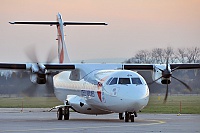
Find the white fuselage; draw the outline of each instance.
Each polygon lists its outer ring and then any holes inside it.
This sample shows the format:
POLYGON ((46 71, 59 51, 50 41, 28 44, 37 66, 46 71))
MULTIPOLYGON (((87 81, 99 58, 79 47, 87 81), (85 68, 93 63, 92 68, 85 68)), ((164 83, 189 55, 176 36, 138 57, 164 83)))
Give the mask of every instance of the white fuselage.
POLYGON ((96 70, 79 81, 73 81, 69 79, 71 72, 67 71, 62 72, 54 76, 53 80, 54 82, 54 92, 57 98, 65 103, 66 99, 74 110, 80 113, 89 114, 102 114, 113 113, 113 112, 117 113, 121 113, 126 111, 131 112, 136 112, 140 110, 146 106, 148 102, 149 98, 149 89, 143 77, 137 73, 132 71, 126 70, 96 70), (120 83, 124 80, 128 83, 120 83), (136 83, 138 79, 141 82, 136 83))

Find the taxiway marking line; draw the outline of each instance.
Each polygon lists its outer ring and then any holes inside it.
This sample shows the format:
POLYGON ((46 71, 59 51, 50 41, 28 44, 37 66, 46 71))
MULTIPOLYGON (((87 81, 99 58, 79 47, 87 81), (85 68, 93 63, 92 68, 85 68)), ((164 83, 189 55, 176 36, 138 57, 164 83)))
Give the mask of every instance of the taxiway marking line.
POLYGON ((0 132, 22 132, 37 131, 52 131, 56 130, 54 131, 63 130, 70 130, 85 129, 92 129, 107 128, 118 128, 125 127, 129 127, 133 126, 131 127, 138 126, 147 126, 161 124, 167 123, 165 121, 155 120, 147 120, 145 121, 149 121, 153 123, 140 124, 134 125, 134 123, 130 124, 123 125, 123 123, 121 126, 117 125, 104 126, 94 127, 87 127, 89 126, 85 127, 81 127, 65 128, 50 128, 46 129, 48 128, 44 129, 46 128, 40 129, 35 129, 19 130, 0 130, 0 132))

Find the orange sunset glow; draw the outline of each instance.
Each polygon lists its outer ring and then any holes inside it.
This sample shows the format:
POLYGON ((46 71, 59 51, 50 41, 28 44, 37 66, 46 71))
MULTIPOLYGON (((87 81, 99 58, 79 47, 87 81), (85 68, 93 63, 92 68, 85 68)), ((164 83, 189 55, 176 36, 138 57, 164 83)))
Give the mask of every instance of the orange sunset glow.
POLYGON ((81 60, 105 58, 129 58, 133 56, 136 51, 143 49, 152 49, 158 47, 162 48, 171 47, 175 48, 200 46, 200 0, 115 0, 78 0, 74 1, 66 0, 1 0, 0 9, 0 51, 1 55, 0 58, 1 62, 14 62, 21 61, 26 62, 30 61, 26 58, 25 51, 28 46, 33 45, 36 47, 38 56, 42 62, 45 59, 49 50, 54 46, 57 53, 57 42, 56 40, 57 34, 55 26, 43 26, 21 25, 10 25, 8 21, 56 21, 56 15, 59 11, 61 13, 64 21, 85 21, 104 22, 108 23, 108 26, 66 26, 64 30, 66 35, 66 42, 69 55, 72 61, 77 61, 81 60))

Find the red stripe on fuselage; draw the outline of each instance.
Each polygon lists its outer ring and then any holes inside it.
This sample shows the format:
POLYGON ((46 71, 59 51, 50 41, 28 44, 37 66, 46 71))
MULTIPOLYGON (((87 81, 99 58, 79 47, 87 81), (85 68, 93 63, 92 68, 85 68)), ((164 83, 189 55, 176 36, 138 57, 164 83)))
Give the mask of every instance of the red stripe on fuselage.
POLYGON ((101 91, 97 91, 98 96, 101 102, 102 102, 101 91))

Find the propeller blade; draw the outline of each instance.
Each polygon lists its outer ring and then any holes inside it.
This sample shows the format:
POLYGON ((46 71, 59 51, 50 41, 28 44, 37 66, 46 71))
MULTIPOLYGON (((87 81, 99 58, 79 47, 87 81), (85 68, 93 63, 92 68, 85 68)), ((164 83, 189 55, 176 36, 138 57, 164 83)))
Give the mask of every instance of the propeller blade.
POLYGON ((162 76, 157 79, 149 83, 146 84, 150 85, 154 83, 160 79, 162 78, 162 76))
POLYGON ((175 68, 170 71, 172 72, 179 68, 179 66, 175 68))
POLYGON ((54 94, 53 80, 53 76, 52 75, 48 75, 46 85, 45 83, 45 88, 46 90, 45 89, 46 94, 54 94))
MULTIPOLYGON (((169 89, 169 86, 168 86, 169 84, 167 83, 167 89, 166 89, 165 97, 163 102, 165 104, 167 100, 167 97, 168 97, 168 89, 169 89)), ((168 81, 167 81, 168 82, 168 81)))
POLYGON ((190 91, 192 91, 192 90, 187 84, 173 76, 170 76, 175 79, 181 83, 190 91))
POLYGON ((168 65, 169 57, 167 57, 166 64, 166 70, 168 70, 168 65))
MULTIPOLYGON (((43 85, 39 85, 36 83, 30 83, 32 84, 23 91, 21 92, 27 96, 36 96, 38 94, 52 94, 54 93, 53 84, 53 78, 51 74, 52 73, 46 73, 46 69, 44 65, 38 62, 39 61, 37 56, 35 47, 36 46, 32 45, 28 47, 25 52, 27 56, 33 63, 37 63, 38 68, 41 69, 36 73, 38 74, 42 74, 46 76, 47 76, 47 82, 43 85)), ((49 52, 45 62, 47 63, 47 64, 52 62, 56 57, 56 52, 54 47, 52 47, 49 52)))
POLYGON ((32 84, 28 87, 26 88, 28 89, 23 90, 22 93, 26 96, 31 97, 36 96, 37 89, 38 85, 37 84, 31 83, 32 84))
MULTIPOLYGON (((35 46, 31 45, 27 48, 26 47, 25 53, 29 60, 33 62, 34 63, 39 63, 39 62, 36 52, 35 46)), ((57 56, 56 52, 55 51, 55 47, 52 47, 49 52, 45 62, 47 63, 51 63, 57 56)))
POLYGON ((30 46, 25 50, 26 54, 26 55, 30 61, 34 63, 38 63, 38 58, 36 53, 35 46, 32 45, 30 46))
POLYGON ((53 47, 52 46, 48 54, 46 61, 46 63, 52 63, 55 58, 56 60, 57 55, 55 51, 55 48, 53 47))

